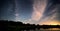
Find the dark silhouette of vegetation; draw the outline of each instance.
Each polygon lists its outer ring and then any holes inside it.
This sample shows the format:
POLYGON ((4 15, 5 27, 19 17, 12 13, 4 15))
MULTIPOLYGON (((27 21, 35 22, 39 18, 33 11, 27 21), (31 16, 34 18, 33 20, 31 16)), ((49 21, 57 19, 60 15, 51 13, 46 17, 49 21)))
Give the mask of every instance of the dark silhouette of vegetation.
POLYGON ((5 30, 11 31, 15 31, 28 30, 33 30, 43 28, 43 29, 54 28, 60 28, 60 25, 42 25, 36 24, 38 25, 32 24, 28 24, 30 23, 24 24, 21 22, 17 22, 5 20, 0 20, 0 28, 2 31, 5 30))

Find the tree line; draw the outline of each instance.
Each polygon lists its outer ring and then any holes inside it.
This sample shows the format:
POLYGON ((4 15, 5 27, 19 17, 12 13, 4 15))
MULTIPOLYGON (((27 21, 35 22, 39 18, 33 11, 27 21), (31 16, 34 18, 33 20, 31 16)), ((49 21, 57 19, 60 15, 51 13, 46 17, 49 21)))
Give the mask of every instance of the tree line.
POLYGON ((56 28, 60 28, 60 25, 42 25, 36 24, 38 25, 32 24, 28 24, 30 23, 25 24, 21 22, 17 22, 5 20, 0 20, 0 28, 2 31, 5 30, 11 31, 15 31, 28 30, 33 30, 43 28, 43 29, 56 28))

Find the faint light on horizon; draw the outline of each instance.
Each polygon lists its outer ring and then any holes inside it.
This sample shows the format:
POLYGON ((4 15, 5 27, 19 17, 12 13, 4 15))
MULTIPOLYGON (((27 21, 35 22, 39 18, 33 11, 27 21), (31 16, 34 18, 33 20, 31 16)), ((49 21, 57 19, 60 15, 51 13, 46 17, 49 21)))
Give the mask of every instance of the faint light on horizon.
POLYGON ((42 22, 41 25, 60 25, 60 22, 56 21, 44 21, 46 22, 42 22))

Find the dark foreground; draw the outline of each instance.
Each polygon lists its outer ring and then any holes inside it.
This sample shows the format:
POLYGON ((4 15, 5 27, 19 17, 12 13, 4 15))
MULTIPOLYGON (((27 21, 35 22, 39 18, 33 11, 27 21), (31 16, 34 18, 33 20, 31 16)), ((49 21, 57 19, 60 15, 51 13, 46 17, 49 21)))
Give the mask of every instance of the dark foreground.
POLYGON ((21 22, 16 22, 5 20, 0 20, 0 31, 60 31, 60 25, 42 25, 36 24, 38 25, 32 24, 28 24, 30 23, 25 24, 21 22))

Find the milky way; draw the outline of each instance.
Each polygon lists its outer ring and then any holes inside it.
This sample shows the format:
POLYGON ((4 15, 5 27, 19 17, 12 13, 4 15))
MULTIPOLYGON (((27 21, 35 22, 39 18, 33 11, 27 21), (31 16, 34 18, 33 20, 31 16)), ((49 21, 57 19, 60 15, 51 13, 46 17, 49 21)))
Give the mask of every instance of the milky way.
POLYGON ((20 21, 19 14, 18 10, 19 12, 18 8, 18 4, 17 0, 14 0, 14 4, 13 7, 14 5, 15 15, 14 13, 15 17, 15 21, 20 21))

